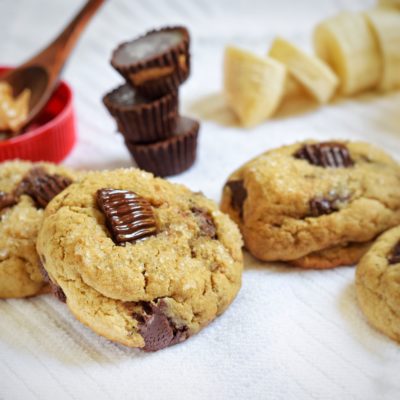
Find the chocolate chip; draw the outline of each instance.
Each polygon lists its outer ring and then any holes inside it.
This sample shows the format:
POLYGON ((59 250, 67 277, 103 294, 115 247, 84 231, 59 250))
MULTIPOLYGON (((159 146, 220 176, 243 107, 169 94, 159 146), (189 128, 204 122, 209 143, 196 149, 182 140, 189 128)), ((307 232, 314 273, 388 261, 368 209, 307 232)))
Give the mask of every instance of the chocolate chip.
POLYGON ((97 202, 99 207, 106 217, 106 223, 115 243, 119 245, 140 240, 157 233, 157 226, 154 214, 150 202, 142 197, 133 192, 125 190, 107 189, 101 189, 97 191, 97 202))
POLYGON ((233 181, 229 181, 224 185, 227 186, 231 191, 231 204, 232 208, 233 208, 239 212, 239 215, 242 219, 243 213, 243 209, 244 201, 246 200, 247 196, 247 191, 245 187, 244 188, 244 184, 243 180, 231 180, 233 181))
POLYGON ((66 303, 66 296, 62 288, 58 285, 52 282, 50 282, 51 293, 60 301, 64 303, 66 303))
POLYGON ((166 316, 163 310, 165 306, 161 302, 156 305, 152 303, 144 303, 143 310, 144 314, 142 315, 134 314, 133 317, 138 320, 138 330, 145 342, 144 351, 153 352, 178 343, 184 341, 188 336, 187 328, 177 328, 173 322, 166 316))
POLYGON ((389 264, 395 264, 400 263, 400 240, 394 247, 391 254, 390 254, 388 258, 389 264))
POLYGON ((66 296, 62 288, 57 284, 52 281, 48 273, 44 267, 43 261, 39 261, 39 266, 40 272, 43 278, 43 281, 49 284, 51 292, 56 298, 62 302, 66 303, 66 296))
POLYGON ((345 194, 339 195, 335 190, 331 190, 326 196, 316 197, 309 201, 310 215, 314 217, 318 217, 318 216, 330 214, 336 211, 340 210, 341 205, 347 201, 350 196, 345 194))
POLYGON ((212 217, 210 213, 206 209, 194 207, 190 210, 193 214, 200 229, 201 235, 205 236, 209 236, 210 238, 215 239, 217 238, 217 231, 212 217))
POLYGON ((51 282, 50 278, 45 268, 44 267, 44 263, 41 259, 39 262, 39 269, 42 276, 44 282, 49 283, 51 282))
POLYGON ((8 207, 10 207, 16 204, 17 203, 17 199, 14 195, 0 191, 0 211, 8 207))
POLYGON ((354 163, 347 148, 344 144, 336 142, 322 142, 324 143, 311 144, 307 144, 300 148, 294 155, 294 158, 306 160, 311 164, 317 166, 335 168, 345 168, 353 166, 354 163))
POLYGON ((17 195, 25 194, 29 196, 34 200, 37 207, 40 208, 45 208, 50 201, 72 183, 72 180, 66 177, 56 174, 52 175, 47 173, 43 168, 39 167, 30 170, 20 183, 15 191, 17 195))
POLYGON ((328 199, 320 198, 315 198, 310 200, 309 204, 311 213, 312 216, 316 217, 321 215, 328 214, 329 214, 336 210, 333 208, 331 203, 328 199))

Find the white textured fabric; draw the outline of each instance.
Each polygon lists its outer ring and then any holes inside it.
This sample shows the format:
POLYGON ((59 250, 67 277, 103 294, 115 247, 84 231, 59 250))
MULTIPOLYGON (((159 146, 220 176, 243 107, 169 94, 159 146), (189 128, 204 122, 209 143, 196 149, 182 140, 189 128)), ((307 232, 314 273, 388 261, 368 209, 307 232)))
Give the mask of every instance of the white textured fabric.
MULTIPOLYGON (((261 264, 246 253, 243 286, 236 300, 226 313, 199 334, 182 344, 153 354, 147 354, 115 345, 93 333, 74 319, 63 304, 48 296, 27 300, 0 301, 0 400, 55 399, 273 399, 296 400, 310 399, 363 400, 400 398, 400 347, 368 326, 356 304, 353 267, 324 271, 303 271, 281 265, 261 264)), ((319 109, 293 113, 283 112, 276 118, 252 130, 243 130, 235 126, 233 117, 223 106, 217 94, 221 86, 221 64, 224 44, 235 43, 264 54, 276 33, 285 36, 308 48, 311 30, 316 21, 343 8, 360 8, 370 5, 372 1, 356 0, 246 0, 109 0, 86 32, 65 70, 64 76, 74 88, 79 127, 79 143, 65 163, 69 166, 94 169, 130 166, 131 162, 112 121, 101 103, 101 96, 122 80, 109 64, 111 50, 121 41, 131 38, 147 29, 166 24, 183 23, 192 30, 193 73, 181 92, 181 107, 184 112, 202 119, 198 161, 191 170, 172 179, 219 201, 222 186, 229 173, 245 161, 266 149, 306 138, 326 139, 335 137, 368 140, 381 146, 396 157, 400 150, 400 92, 379 96, 369 94, 335 103, 319 109)), ((83 2, 76 0, 0 0, 1 58, 3 64, 17 64, 37 50, 53 36, 83 2)))

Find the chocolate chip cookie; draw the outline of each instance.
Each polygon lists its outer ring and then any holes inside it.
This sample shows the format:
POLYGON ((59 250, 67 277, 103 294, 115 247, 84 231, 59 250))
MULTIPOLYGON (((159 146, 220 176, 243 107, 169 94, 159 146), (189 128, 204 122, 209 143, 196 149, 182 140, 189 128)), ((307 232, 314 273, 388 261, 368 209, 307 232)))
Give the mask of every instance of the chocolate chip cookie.
POLYGON ((237 226, 210 201, 201 194, 192 192, 182 186, 170 183, 138 169, 122 169, 113 171, 89 173, 82 181, 73 184, 46 207, 44 222, 38 236, 37 249, 50 280, 59 287, 58 293, 64 298, 68 307, 80 321, 102 336, 125 345, 153 351, 181 342, 197 332, 225 310, 233 300, 241 285, 242 264, 241 237, 237 226))
POLYGON ((41 275, 39 265, 39 259, 35 249, 38 230, 42 222, 44 208, 50 200, 71 183, 75 175, 70 171, 54 165, 45 163, 33 163, 22 161, 11 161, 0 164, 0 298, 14 298, 31 296, 45 292, 48 288, 41 275))
POLYGON ((363 257, 359 263, 356 270, 356 289, 358 301, 361 308, 371 324, 379 330, 396 341, 400 342, 400 227, 396 227, 386 232, 378 238, 371 248, 363 257))
POLYGON ((247 249, 257 258, 267 261, 288 261, 298 266, 308 268, 327 268, 356 262, 368 248, 368 243, 382 232, 400 223, 400 168, 394 160, 382 151, 367 143, 336 141, 320 143, 309 141, 271 150, 245 164, 230 176, 223 190, 221 209, 229 214, 240 227, 247 249))

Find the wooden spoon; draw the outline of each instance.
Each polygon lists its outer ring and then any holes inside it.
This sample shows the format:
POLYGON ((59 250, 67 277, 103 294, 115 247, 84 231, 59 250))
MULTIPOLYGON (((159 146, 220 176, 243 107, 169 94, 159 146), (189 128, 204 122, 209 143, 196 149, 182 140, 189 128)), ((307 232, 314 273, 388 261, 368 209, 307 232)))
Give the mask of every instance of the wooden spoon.
POLYGON ((58 82, 61 71, 76 43, 88 22, 104 2, 104 0, 89 0, 75 17, 58 36, 55 40, 31 59, 0 77, 0 82, 5 81, 12 87, 14 96, 18 96, 25 88, 30 89, 31 93, 28 116, 24 124, 25 127, 44 107, 54 91, 58 82))

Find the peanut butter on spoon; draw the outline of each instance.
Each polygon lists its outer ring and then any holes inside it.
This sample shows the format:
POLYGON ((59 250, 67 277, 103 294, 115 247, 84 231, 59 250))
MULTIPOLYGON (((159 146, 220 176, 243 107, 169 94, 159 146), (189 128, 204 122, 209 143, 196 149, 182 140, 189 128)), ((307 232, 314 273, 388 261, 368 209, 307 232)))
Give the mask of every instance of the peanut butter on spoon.
POLYGON ((10 131, 15 134, 19 132, 22 127, 23 127, 29 112, 29 104, 31 93, 30 89, 24 89, 18 96, 14 98, 12 86, 5 82, 0 81, 0 131, 10 131))

